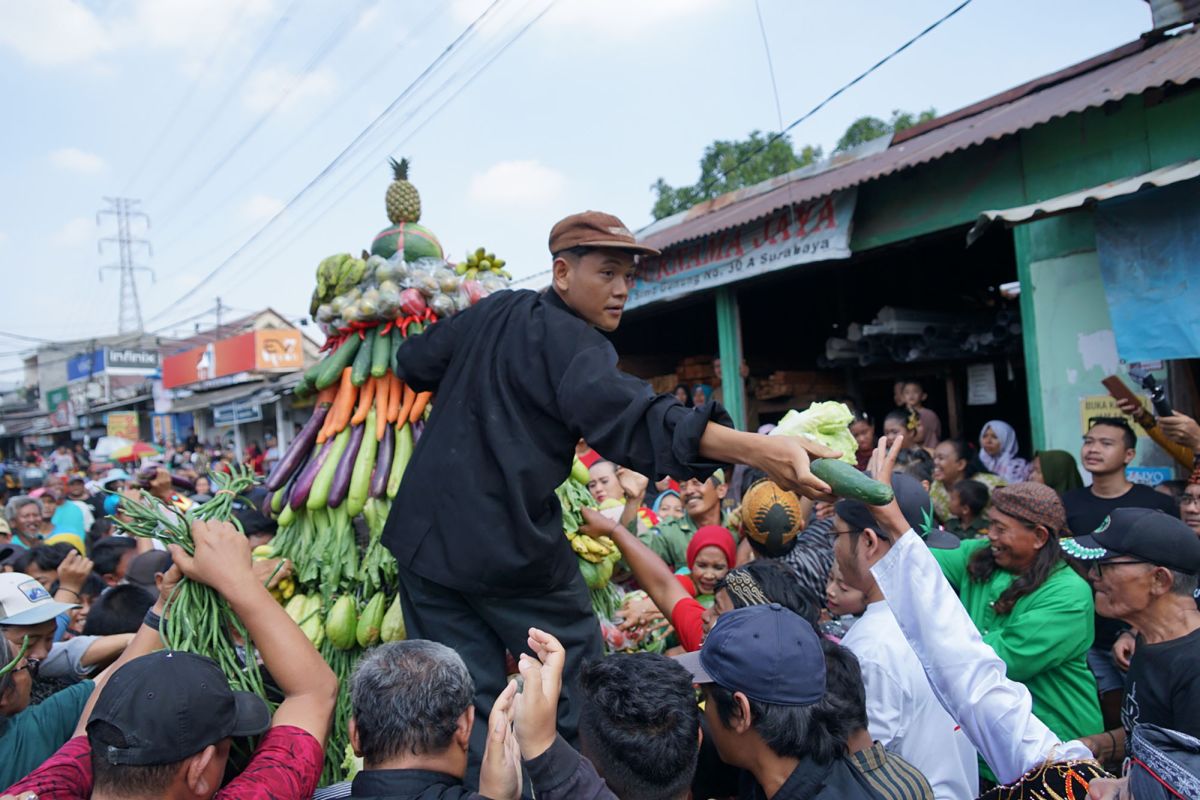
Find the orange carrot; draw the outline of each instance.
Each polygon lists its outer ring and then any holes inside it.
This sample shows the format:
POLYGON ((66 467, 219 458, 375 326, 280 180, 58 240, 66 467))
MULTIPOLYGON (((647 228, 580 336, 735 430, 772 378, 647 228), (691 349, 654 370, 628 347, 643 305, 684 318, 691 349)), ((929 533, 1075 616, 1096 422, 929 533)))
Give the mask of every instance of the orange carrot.
POLYGON ((398 420, 400 408, 403 397, 403 384, 399 377, 393 373, 389 373, 388 378, 390 383, 389 388, 387 411, 387 420, 389 424, 393 424, 398 420))
POLYGON ((416 399, 416 393, 410 385, 404 384, 403 398, 400 410, 398 416, 398 421, 408 422, 407 421, 410 414, 416 399))
POLYGON ((346 367, 343 371, 337 397, 328 415, 333 418, 332 426, 330 430, 331 435, 339 433, 345 428, 350 419, 358 393, 358 387, 354 386, 351 375, 352 367, 346 367))
POLYGON ((432 392, 423 392, 417 395, 412 409, 408 418, 410 423, 415 423, 422 415, 432 396, 432 392))
POLYGON ((389 400, 390 380, 387 376, 376 379, 377 386, 375 402, 376 404, 376 435, 377 441, 381 441, 384 437, 387 426, 387 408, 389 400))
POLYGON ((332 404, 336 396, 338 388, 335 384, 319 391, 317 395, 316 402, 318 406, 323 403, 332 404))
POLYGON ((360 390, 358 403, 356 409, 350 421, 353 426, 365 422, 373 402, 376 389, 376 378, 369 377, 360 390))

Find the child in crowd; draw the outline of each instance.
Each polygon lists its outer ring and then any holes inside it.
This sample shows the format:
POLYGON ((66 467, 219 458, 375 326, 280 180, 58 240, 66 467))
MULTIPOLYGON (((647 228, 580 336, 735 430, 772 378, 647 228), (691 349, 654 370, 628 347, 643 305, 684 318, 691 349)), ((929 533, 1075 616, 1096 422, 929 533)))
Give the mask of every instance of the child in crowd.
POLYGON ((968 479, 959 481, 951 488, 949 505, 951 514, 946 526, 949 531, 964 540, 979 538, 983 538, 987 535, 988 521, 982 514, 989 500, 989 493, 987 485, 975 480, 968 479))
POLYGON ((858 412, 848 428, 854 437, 857 445, 856 457, 858 469, 865 470, 869 461, 877 440, 874 420, 867 412, 858 412))
POLYGON ((927 400, 927 395, 920 382, 913 380, 909 380, 904 383, 901 394, 904 407, 917 413, 920 419, 921 435, 916 443, 920 446, 927 448, 935 448, 941 438, 941 426, 940 419, 935 412, 924 407, 923 403, 927 400))
POLYGON ((835 561, 830 571, 826 589, 826 610, 821 613, 818 626, 820 633, 836 642, 840 642, 853 624, 865 611, 867 606, 864 593, 846 584, 835 561))

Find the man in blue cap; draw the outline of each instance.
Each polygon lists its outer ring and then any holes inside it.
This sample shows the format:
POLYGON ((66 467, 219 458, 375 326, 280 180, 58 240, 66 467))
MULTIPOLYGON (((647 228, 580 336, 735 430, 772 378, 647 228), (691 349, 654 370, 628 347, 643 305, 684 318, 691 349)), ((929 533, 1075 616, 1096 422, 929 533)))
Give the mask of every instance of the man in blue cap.
POLYGON ((721 615, 700 650, 677 658, 703 688, 707 728, 723 762, 748 772, 740 796, 766 800, 876 800, 880 797, 847 759, 848 720, 836 707, 836 698, 826 698, 825 655, 813 627, 795 614, 775 604, 742 608, 721 615))
POLYGON ((1089 579, 1095 591, 1096 612, 1102 616, 1123 621, 1136 631, 1136 646, 1125 679, 1120 728, 1083 738, 1097 756, 1109 763, 1119 761, 1126 753, 1125 743, 1137 724, 1150 724, 1200 737, 1200 615, 1195 598, 1200 570, 1200 537, 1180 519, 1158 510, 1120 507, 1107 516, 1091 534, 1061 540, 1063 551, 1089 564, 1089 579))

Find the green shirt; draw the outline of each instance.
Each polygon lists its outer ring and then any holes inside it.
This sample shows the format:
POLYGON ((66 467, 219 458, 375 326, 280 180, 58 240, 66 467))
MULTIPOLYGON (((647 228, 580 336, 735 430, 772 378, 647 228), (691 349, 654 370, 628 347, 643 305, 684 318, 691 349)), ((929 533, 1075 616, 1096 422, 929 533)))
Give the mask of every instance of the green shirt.
POLYGON ((93 688, 93 681, 84 680, 52 695, 36 705, 30 706, 0 724, 0 752, 4 757, 0 759, 0 789, 10 786, 26 776, 51 756, 71 738, 93 688))
POLYGON ((680 518, 663 520, 658 526, 638 535, 640 540, 664 560, 674 571, 682 567, 687 567, 686 551, 691 538, 698 528, 687 515, 680 518))
POLYGON ((1039 589, 1018 599, 1010 613, 999 616, 991 605, 1012 584, 1014 574, 998 568, 987 582, 980 583, 969 578, 966 567, 972 554, 989 546, 988 540, 967 540, 957 550, 930 550, 983 638, 1006 664, 1008 678, 1025 684, 1033 697, 1033 713, 1065 742, 1103 730, 1095 680, 1087 665, 1085 656, 1093 641, 1093 596, 1089 585, 1064 563, 1060 562, 1039 589))

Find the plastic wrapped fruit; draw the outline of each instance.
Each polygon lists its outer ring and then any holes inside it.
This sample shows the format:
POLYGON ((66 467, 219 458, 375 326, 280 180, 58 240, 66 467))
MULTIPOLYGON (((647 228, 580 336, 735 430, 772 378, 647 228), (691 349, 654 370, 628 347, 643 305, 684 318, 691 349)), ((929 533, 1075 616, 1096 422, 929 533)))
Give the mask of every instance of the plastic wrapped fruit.
POLYGON ((399 308, 402 313, 409 316, 419 316, 423 315, 427 307, 425 299, 421 292, 414 288, 406 288, 400 294, 400 301, 399 308))
POLYGON ((485 296, 492 293, 508 288, 508 282, 501 276, 494 273, 487 273, 480 277, 479 282, 481 283, 485 296))
POLYGON ((465 280, 461 283, 459 295, 466 299, 467 305, 473 305, 487 295, 481 282, 476 280, 465 280))
POLYGON ((441 292, 450 295, 456 293, 459 287, 460 280, 453 270, 445 267, 442 267, 435 272, 434 276, 438 283, 441 292))
POLYGON ((317 322, 323 323, 327 323, 331 321, 337 316, 333 309, 332 304, 328 303, 324 303, 318 306, 315 318, 317 322))
POLYGON ((429 307, 440 319, 451 315, 457 310, 454 300, 449 295, 438 293, 429 300, 429 307))
POLYGON ((422 271, 413 273, 410 280, 410 285, 422 293, 427 299, 431 299, 440 292, 439 283, 432 273, 422 271))

